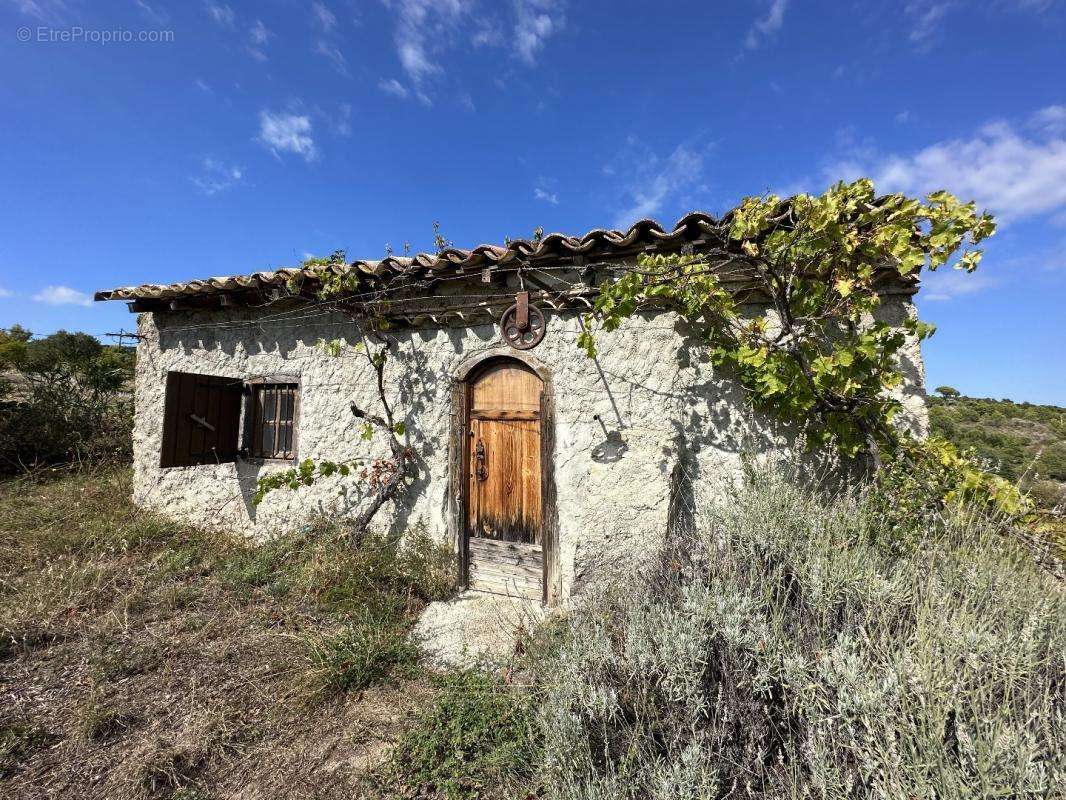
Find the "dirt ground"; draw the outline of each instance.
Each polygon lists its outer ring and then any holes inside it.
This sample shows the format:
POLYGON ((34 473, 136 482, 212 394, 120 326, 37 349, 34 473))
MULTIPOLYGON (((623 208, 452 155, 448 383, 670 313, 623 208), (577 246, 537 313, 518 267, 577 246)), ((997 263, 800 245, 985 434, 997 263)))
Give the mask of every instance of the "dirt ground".
MULTIPOLYGON (((387 760, 391 744, 412 714, 432 697, 429 681, 415 673, 368 689, 320 695, 308 677, 301 641, 338 623, 302 599, 223 579, 193 548, 162 536, 158 545, 94 544, 86 550, 66 543, 80 534, 61 527, 84 528, 81 538, 101 537, 85 524, 88 515, 128 514, 107 507, 121 501, 122 485, 101 488, 91 483, 80 486, 0 488, 0 554, 5 562, 0 578, 0 798, 350 798, 376 795, 373 770, 387 760), (69 516, 42 520, 59 507, 69 516)), ((131 517, 123 516, 100 524, 125 525, 131 517)))

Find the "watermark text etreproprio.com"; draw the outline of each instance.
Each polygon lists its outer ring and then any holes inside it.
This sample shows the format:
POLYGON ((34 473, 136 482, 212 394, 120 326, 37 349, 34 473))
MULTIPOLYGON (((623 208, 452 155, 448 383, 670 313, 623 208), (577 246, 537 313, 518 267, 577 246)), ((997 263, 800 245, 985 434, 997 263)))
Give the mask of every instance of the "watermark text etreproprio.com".
POLYGON ((113 29, 98 29, 75 26, 63 28, 44 26, 31 27, 24 26, 17 28, 16 37, 19 42, 28 43, 87 43, 91 44, 136 43, 172 43, 175 39, 173 30, 134 30, 121 28, 113 29))

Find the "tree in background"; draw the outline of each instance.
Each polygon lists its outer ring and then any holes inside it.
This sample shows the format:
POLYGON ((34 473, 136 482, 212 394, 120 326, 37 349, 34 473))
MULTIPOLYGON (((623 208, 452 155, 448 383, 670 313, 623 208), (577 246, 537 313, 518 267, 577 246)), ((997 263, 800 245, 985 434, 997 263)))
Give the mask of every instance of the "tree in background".
POLYGON ((16 325, 0 333, 0 472, 12 473, 44 465, 96 459, 128 457, 131 447, 132 401, 127 388, 133 373, 134 354, 131 348, 104 345, 89 334, 61 331, 36 340, 26 328, 16 325))
POLYGON ((939 386, 934 391, 946 399, 954 399, 960 397, 961 393, 956 389, 950 386, 939 386))

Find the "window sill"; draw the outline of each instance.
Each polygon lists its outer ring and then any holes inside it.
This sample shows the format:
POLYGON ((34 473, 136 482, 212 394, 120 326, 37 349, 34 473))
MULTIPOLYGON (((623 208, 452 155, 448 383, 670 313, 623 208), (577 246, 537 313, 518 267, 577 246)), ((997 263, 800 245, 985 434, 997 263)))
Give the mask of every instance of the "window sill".
POLYGON ((278 458, 256 457, 246 457, 241 459, 243 462, 254 465, 287 465, 292 466, 298 463, 297 458, 278 458))

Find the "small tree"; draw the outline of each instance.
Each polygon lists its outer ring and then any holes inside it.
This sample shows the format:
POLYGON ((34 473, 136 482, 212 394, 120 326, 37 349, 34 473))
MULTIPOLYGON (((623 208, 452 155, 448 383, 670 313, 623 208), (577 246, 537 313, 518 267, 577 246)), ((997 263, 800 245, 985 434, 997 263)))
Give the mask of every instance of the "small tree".
POLYGON ((950 386, 940 386, 935 389, 935 392, 946 399, 954 399, 960 397, 961 393, 956 389, 950 386))

